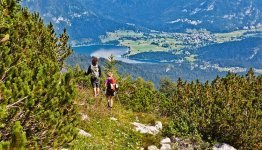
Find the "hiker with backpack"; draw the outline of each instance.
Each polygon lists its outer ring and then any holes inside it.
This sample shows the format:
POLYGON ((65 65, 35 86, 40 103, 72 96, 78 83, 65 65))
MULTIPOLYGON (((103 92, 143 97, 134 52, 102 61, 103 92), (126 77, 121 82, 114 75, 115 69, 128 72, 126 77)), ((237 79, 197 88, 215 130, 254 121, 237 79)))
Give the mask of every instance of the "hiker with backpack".
POLYGON ((116 92, 118 88, 118 84, 117 84, 115 79, 113 78, 113 74, 110 72, 107 73, 107 78, 105 82, 106 92, 107 102, 109 103, 107 103, 109 108, 112 108, 113 106, 113 98, 116 94, 116 92))
POLYGON ((99 95, 100 89, 100 82, 99 78, 101 77, 101 68, 98 64, 98 58, 96 57, 92 57, 92 62, 88 68, 88 72, 87 70, 86 75, 92 74, 91 75, 91 82, 94 92, 94 97, 97 97, 99 95))

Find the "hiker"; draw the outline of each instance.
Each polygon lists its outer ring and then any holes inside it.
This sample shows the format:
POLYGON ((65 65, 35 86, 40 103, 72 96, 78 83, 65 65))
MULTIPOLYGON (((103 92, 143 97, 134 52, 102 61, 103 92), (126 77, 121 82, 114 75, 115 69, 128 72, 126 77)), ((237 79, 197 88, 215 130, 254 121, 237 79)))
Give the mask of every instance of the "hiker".
POLYGON ((96 57, 92 57, 92 62, 88 69, 87 73, 86 71, 86 75, 92 74, 91 75, 91 83, 94 91, 94 95, 96 98, 99 94, 100 90, 100 82, 99 78, 101 77, 101 68, 98 64, 98 58, 96 57))
POLYGON ((109 73, 108 71, 107 76, 108 77, 105 82, 106 91, 106 95, 108 103, 107 103, 109 108, 112 108, 113 106, 113 97, 115 96, 117 88, 118 88, 118 84, 117 86, 116 81, 113 77, 113 75, 110 71, 109 73))

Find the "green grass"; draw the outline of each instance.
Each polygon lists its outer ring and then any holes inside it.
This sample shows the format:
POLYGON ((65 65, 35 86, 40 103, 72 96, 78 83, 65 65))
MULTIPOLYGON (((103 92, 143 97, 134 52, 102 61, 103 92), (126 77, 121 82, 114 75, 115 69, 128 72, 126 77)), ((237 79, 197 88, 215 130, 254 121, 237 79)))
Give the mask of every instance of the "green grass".
POLYGON ((243 30, 239 30, 241 31, 236 31, 228 33, 219 33, 215 34, 215 38, 217 43, 222 43, 230 41, 234 41, 242 36, 243 36, 243 34, 247 31, 243 30))
POLYGON ((117 30, 114 32, 108 32, 106 37, 101 38, 102 43, 104 43, 117 40, 119 41, 120 45, 128 47, 130 47, 131 51, 130 55, 132 55, 143 52, 156 52, 160 51, 177 50, 184 48, 183 43, 182 41, 179 41, 174 38, 173 39, 173 34, 165 33, 151 33, 146 36, 145 37, 144 33, 131 31, 125 30, 117 30), (130 37, 133 38, 137 38, 140 40, 119 40, 124 37, 126 38, 130 37), (166 48, 161 46, 166 43, 170 45, 170 46, 166 48), (153 42, 159 43, 159 45, 150 44, 153 42))
POLYGON ((143 41, 141 40, 135 41, 129 40, 125 40, 127 41, 121 42, 120 41, 121 45, 125 46, 130 47, 131 51, 131 52, 130 56, 131 55, 144 52, 148 52, 165 51, 169 49, 163 47, 151 44, 152 43, 148 40, 143 41))
POLYGON ((240 39, 244 37, 250 37, 255 36, 258 34, 249 33, 245 35, 244 34, 248 32, 261 32, 262 30, 262 28, 258 28, 260 29, 244 30, 240 30, 227 33, 218 33, 214 34, 215 38, 217 43, 222 43, 231 41, 235 41, 240 39))
POLYGON ((153 114, 139 113, 132 112, 131 110, 127 110, 121 105, 121 101, 115 100, 114 106, 110 111, 106 106, 106 98, 102 95, 97 98, 92 98, 92 91, 85 89, 79 89, 78 96, 75 103, 78 105, 79 111, 83 114, 87 115, 89 119, 81 121, 78 128, 82 129, 92 135, 92 137, 87 138, 80 135, 77 136, 76 140, 71 143, 69 147, 71 149, 88 149, 92 150, 101 149, 136 149, 153 144, 159 144, 161 134, 157 136, 140 134, 139 132, 135 131, 135 127, 131 123, 136 121, 137 122, 148 124, 154 124, 155 120, 159 120, 163 122, 167 122, 166 118, 161 119, 153 114), (114 121, 109 118, 113 117, 117 119, 117 121, 114 121))

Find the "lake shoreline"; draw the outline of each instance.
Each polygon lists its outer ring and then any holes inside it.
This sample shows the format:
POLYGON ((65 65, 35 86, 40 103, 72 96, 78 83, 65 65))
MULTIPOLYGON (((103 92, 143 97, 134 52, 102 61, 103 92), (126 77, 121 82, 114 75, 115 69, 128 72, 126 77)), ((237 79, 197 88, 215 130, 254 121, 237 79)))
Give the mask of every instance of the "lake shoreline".
POLYGON ((72 47, 74 52, 79 54, 83 54, 91 56, 100 57, 107 59, 108 57, 112 55, 116 57, 115 58, 116 60, 128 63, 148 63, 150 62, 146 62, 130 59, 127 57, 126 56, 130 51, 129 47, 116 45, 110 44, 94 44, 92 45, 84 46, 72 47))

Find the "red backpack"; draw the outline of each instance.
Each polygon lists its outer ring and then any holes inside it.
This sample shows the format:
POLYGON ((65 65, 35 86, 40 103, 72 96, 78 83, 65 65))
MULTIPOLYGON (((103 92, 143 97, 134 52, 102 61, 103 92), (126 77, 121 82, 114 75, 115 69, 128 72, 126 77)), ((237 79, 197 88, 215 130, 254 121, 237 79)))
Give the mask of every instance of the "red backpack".
POLYGON ((109 88, 107 89, 111 89, 113 91, 117 91, 118 89, 118 85, 115 79, 113 78, 111 79, 109 79, 107 87, 109 88))

